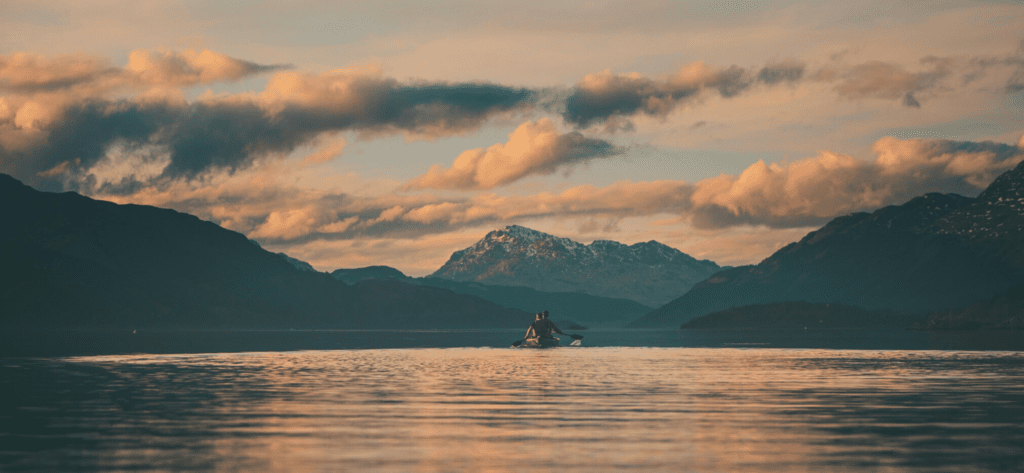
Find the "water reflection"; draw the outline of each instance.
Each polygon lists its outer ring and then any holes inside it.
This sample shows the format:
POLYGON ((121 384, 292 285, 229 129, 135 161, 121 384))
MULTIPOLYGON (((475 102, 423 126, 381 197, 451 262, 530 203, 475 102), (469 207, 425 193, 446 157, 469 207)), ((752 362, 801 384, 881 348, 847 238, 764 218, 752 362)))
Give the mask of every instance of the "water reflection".
MULTIPOLYGON (((408 331, 374 330, 299 330, 279 331, 231 330, 227 331, 155 330, 18 330, 0 331, 0 357, 44 357, 144 353, 212 353, 266 351, 414 348, 507 347, 522 337, 522 330, 430 330, 408 331)), ((912 350, 973 350, 1024 351, 1024 331, 963 331, 927 332, 896 329, 859 329, 755 330, 735 329, 731 330, 587 330, 584 345, 591 347, 683 347, 694 348, 717 347, 832 349, 912 350)))
POLYGON ((167 471, 680 471, 1008 471, 1024 469, 1024 354, 1003 352, 863 351, 756 349, 607 348, 541 351, 465 348, 88 357, 54 360, 0 360, 0 471, 167 471))

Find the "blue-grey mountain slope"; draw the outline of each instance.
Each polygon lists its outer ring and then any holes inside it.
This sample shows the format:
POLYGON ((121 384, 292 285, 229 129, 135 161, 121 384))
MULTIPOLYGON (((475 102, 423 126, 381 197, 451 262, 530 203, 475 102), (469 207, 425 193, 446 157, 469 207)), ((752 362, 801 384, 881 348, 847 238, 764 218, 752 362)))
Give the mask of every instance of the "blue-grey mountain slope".
POLYGON ((644 327, 673 327, 715 311, 748 305, 792 301, 834 304, 921 315, 936 311, 949 311, 1006 293, 1024 282, 1024 194, 1024 163, 1000 177, 976 199, 952 194, 926 194, 902 205, 886 207, 871 213, 858 213, 838 218, 777 252, 757 265, 729 269, 718 273, 698 284, 688 293, 638 320, 632 325, 644 327))
POLYGON ((371 267, 351 269, 338 269, 330 274, 334 277, 349 284, 355 284, 363 280, 384 279, 391 279, 409 283, 446 289, 456 293, 476 296, 508 308, 518 309, 533 313, 548 309, 555 322, 573 322, 589 328, 612 327, 621 327, 654 309, 632 300, 602 297, 576 292, 546 292, 523 286, 501 286, 470 282, 455 281, 433 277, 417 278, 408 277, 396 269, 385 266, 371 266, 371 267))
MULTIPOLYGON (((956 235, 969 244, 997 252, 1004 257, 1016 268, 1024 268, 1024 163, 998 177, 971 205, 956 211, 945 217, 935 225, 939 232, 956 235)), ((929 316, 926 327, 932 329, 1024 329, 1024 283, 1010 289, 992 298, 977 302, 967 307, 934 313, 929 316)))

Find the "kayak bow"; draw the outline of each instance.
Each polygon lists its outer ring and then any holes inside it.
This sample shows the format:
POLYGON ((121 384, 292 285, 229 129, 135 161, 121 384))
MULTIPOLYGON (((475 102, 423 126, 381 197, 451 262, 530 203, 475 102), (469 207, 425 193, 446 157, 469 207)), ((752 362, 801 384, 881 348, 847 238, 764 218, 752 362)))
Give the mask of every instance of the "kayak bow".
MULTIPOLYGON (((514 342, 512 345, 513 348, 552 348, 560 346, 560 339, 553 337, 535 337, 514 342)), ((582 335, 571 334, 570 337, 574 339, 569 346, 581 346, 582 335)))

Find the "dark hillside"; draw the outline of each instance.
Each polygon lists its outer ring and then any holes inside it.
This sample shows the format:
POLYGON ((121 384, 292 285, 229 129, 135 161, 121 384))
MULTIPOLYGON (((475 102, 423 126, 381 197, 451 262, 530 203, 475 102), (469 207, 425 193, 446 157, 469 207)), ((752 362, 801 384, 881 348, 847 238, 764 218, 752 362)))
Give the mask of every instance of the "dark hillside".
MULTIPOLYGON (((299 270, 279 255, 265 251, 240 234, 188 215, 165 209, 98 201, 73 193, 58 194, 38 192, 5 175, 0 175, 0 217, 6 224, 0 232, 0 295, 6 303, 1 322, 8 326, 151 327, 247 327, 254 328, 329 327, 392 327, 392 317, 434 312, 410 294, 425 297, 457 314, 463 305, 477 311, 478 325, 490 326, 518 313, 477 299, 439 290, 429 292, 403 284, 365 294, 324 274, 299 270), (374 308, 375 317, 364 316, 367 307, 390 307, 392 312, 374 308), (403 301, 409 305, 398 307, 394 301, 403 301)), ((449 320, 437 320, 437 326, 450 326, 449 320)))
POLYGON ((351 285, 366 280, 394 280, 411 284, 446 289, 459 294, 471 295, 487 300, 504 307, 517 309, 532 313, 548 310, 555 322, 568 321, 576 322, 590 328, 605 327, 620 327, 649 312, 651 308, 632 300, 596 296, 579 292, 546 292, 523 286, 508 286, 484 284, 470 281, 464 282, 432 277, 414 278, 406 276, 398 270, 387 266, 373 266, 365 268, 339 269, 330 274, 334 277, 351 285))
MULTIPOLYGON (((1021 267, 1012 256, 1021 251, 1024 239, 1016 223, 1022 214, 1020 208, 1010 205, 1008 196, 995 197, 988 190, 978 200, 952 194, 929 194, 913 199, 905 204, 837 218, 819 230, 780 250, 759 264, 722 271, 695 286, 688 293, 638 320, 633 326, 675 326, 715 311, 747 305, 792 301, 853 306, 875 311, 905 312, 922 315, 930 312, 955 309, 998 295, 1023 282, 1021 267), (1000 202, 1005 211, 998 218, 983 198, 1000 202), (990 229, 991 238, 972 237, 982 227, 990 229)), ((1019 189, 1015 182, 1024 182, 1020 167, 995 181, 990 189, 1002 188, 1019 189)))

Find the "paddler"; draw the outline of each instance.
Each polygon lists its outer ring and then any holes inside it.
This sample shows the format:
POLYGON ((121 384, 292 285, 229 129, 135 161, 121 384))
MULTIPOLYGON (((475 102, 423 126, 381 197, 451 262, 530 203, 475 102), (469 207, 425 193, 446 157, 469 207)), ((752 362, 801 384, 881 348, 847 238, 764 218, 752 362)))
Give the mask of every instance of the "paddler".
POLYGON ((543 318, 541 313, 536 313, 535 316, 535 320, 528 329, 524 337, 524 340, 534 339, 538 338, 538 332, 537 328, 541 326, 541 322, 543 318))
POLYGON ((538 337, 547 338, 553 338, 552 332, 555 332, 559 334, 564 334, 549 318, 549 314, 547 310, 545 310, 540 313, 537 321, 535 321, 531 328, 538 337))

